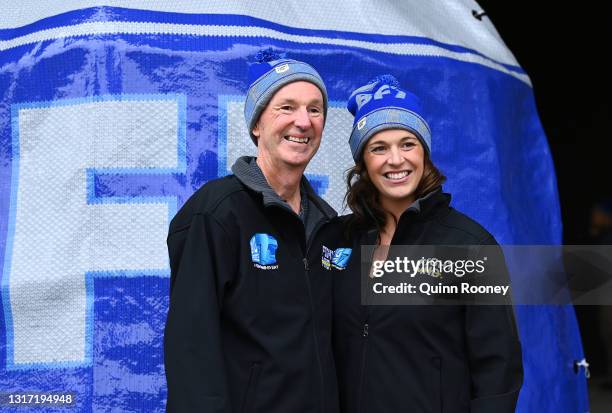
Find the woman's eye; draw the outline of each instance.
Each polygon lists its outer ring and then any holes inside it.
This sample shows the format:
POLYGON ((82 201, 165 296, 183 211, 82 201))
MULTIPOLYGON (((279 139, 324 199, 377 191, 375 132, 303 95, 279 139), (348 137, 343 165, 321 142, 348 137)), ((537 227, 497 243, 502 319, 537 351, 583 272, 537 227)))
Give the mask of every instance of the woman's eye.
POLYGON ((292 109, 293 108, 289 105, 284 105, 280 107, 280 110, 285 111, 291 111, 292 109))
POLYGON ((402 144, 401 148, 405 150, 407 150, 413 148, 415 145, 415 143, 411 142, 406 142, 402 144))
POLYGON ((312 108, 310 108, 309 111, 311 114, 319 114, 321 113, 321 109, 314 107, 312 108))
POLYGON ((375 146, 371 148, 370 147, 370 152, 378 154, 385 153, 386 149, 384 146, 375 146))

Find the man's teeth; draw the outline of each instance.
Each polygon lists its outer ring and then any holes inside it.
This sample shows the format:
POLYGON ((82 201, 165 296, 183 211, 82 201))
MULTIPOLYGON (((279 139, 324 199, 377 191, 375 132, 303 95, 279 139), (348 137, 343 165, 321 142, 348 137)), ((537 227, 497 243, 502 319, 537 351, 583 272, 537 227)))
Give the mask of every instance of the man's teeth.
POLYGON ((407 171, 404 171, 400 172, 396 172, 386 173, 385 176, 386 178, 396 180, 401 179, 407 176, 410 173, 407 171))
POLYGON ((289 141, 299 143, 303 143, 305 144, 309 142, 309 138, 305 137, 304 138, 300 138, 292 136, 286 136, 285 139, 287 139, 289 141))

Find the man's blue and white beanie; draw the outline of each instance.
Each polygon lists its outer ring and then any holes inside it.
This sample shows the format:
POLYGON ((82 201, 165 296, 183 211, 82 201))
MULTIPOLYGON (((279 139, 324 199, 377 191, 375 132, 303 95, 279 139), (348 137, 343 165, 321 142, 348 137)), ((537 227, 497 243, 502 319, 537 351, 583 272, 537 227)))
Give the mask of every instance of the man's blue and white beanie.
POLYGON ((349 98, 347 108, 354 116, 354 123, 349 143, 355 163, 361 158, 364 146, 373 135, 383 130, 392 129, 405 129, 415 134, 418 138, 427 152, 431 152, 431 132, 428 124, 424 118, 419 98, 415 95, 400 88, 398 81, 391 75, 381 75, 354 91, 349 98))
POLYGON ((244 112, 247 127, 252 140, 257 146, 257 140, 252 131, 261 114, 276 92, 287 84, 298 81, 307 81, 318 87, 321 91, 324 102, 324 120, 327 114, 328 102, 327 92, 322 78, 313 67, 303 62, 286 58, 276 53, 270 48, 259 52, 255 57, 256 62, 249 66, 249 87, 245 103, 244 112))

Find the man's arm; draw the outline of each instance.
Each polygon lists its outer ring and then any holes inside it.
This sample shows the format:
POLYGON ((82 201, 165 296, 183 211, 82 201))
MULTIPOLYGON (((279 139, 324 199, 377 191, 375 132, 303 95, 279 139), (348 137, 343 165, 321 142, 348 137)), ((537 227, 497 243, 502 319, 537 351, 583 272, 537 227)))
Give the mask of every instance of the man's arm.
POLYGON ((167 412, 230 413, 231 409, 228 391, 223 349, 220 332, 220 311, 225 287, 235 270, 235 256, 230 258, 231 250, 228 244, 229 237, 221 225, 211 216, 196 214, 187 228, 180 228, 170 234, 168 238, 171 272, 171 284, 170 303, 164 337, 164 351, 165 367, 168 389, 167 412))

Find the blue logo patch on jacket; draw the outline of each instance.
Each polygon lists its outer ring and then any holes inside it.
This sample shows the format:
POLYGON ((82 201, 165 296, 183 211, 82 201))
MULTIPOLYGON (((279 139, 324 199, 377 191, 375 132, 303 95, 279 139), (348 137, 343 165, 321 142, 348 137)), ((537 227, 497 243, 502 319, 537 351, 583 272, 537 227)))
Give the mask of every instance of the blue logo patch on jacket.
POLYGON ((347 266, 352 252, 352 248, 339 248, 334 251, 334 254, 332 260, 332 265, 335 269, 344 270, 347 266))
POLYGON ((352 248, 339 248, 335 250, 332 250, 323 245, 322 250, 322 266, 329 271, 332 267, 339 270, 344 270, 348 264, 352 252, 352 248))
POLYGON ((255 233, 250 240, 251 255, 253 263, 259 268, 265 269, 275 269, 279 266, 276 265, 276 256, 275 254, 278 247, 278 242, 273 236, 263 233, 255 233), (275 268, 269 266, 271 266, 277 267, 275 268))

